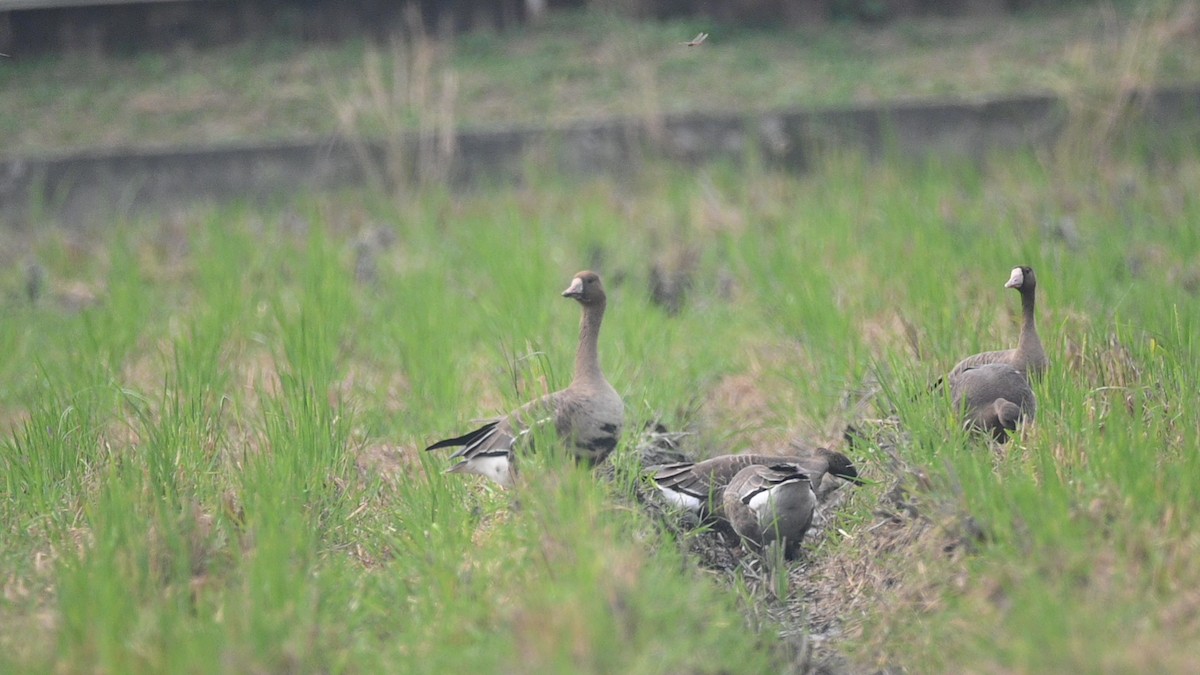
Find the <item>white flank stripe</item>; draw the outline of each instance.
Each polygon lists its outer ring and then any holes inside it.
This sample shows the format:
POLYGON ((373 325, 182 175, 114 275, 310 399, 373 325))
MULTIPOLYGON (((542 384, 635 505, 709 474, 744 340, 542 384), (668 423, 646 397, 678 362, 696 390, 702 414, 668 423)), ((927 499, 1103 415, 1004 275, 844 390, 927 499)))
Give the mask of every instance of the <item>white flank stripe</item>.
POLYGON ((762 490, 753 495, 747 505, 756 513, 761 521, 764 511, 769 505, 771 501, 771 494, 774 488, 762 490))
POLYGON ((691 495, 668 488, 662 486, 658 486, 665 499, 674 506, 685 509, 692 512, 697 513, 701 510, 702 504, 701 500, 691 495))

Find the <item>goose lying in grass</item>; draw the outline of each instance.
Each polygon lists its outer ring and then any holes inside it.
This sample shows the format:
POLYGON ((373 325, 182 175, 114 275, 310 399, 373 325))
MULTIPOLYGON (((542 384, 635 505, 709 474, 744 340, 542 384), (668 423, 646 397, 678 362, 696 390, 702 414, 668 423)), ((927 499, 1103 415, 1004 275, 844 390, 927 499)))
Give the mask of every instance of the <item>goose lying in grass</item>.
POLYGON ((760 552, 765 552, 777 547, 781 548, 785 559, 794 559, 805 534, 811 525, 816 504, 816 498, 809 476, 799 470, 792 464, 752 465, 738 471, 723 493, 724 512, 733 528, 747 547, 760 552))
POLYGON ((856 469, 846 455, 820 447, 810 456, 796 457, 755 454, 737 454, 720 456, 699 462, 678 462, 650 468, 652 480, 668 502, 703 516, 719 514, 725 489, 739 472, 750 466, 788 466, 809 476, 812 490, 819 489, 823 476, 831 474, 857 484, 861 483, 856 469))
POLYGON ((514 447, 538 425, 552 422, 558 435, 577 458, 593 463, 601 461, 615 448, 623 427, 624 409, 622 399, 605 378, 598 358, 598 338, 606 306, 606 296, 600 277, 594 272, 584 271, 577 274, 562 295, 575 300, 583 307, 573 379, 568 387, 535 400, 464 435, 436 442, 425 450, 462 446, 451 458, 461 460, 448 470, 452 473, 472 473, 486 476, 504 486, 511 486, 515 477, 514 447))
POLYGON ((945 378, 934 385, 935 389, 944 380, 951 380, 967 369, 988 364, 1003 364, 1011 366, 1031 378, 1042 377, 1048 366, 1048 359, 1037 331, 1035 318, 1036 290, 1036 277, 1032 268, 1024 265, 1013 269, 1005 288, 1015 288, 1020 293, 1022 305, 1023 323, 1017 346, 1012 349, 979 353, 965 358, 955 365, 945 378))
POLYGON ((1009 433, 1015 431, 1019 422, 1033 419, 1036 414, 1036 398, 1024 373, 1010 365, 999 363, 992 363, 963 369, 948 380, 955 408, 963 412, 964 424, 990 433, 995 440, 1002 443, 1006 441, 1009 433))

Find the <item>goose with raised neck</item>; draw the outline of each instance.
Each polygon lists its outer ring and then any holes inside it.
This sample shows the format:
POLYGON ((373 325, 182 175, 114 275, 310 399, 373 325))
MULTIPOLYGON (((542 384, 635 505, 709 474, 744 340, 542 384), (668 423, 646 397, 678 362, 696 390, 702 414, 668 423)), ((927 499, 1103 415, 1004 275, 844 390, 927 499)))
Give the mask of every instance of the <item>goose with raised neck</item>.
POLYGON ((606 311, 607 299, 598 276, 591 272, 582 272, 573 278, 571 285, 561 293, 564 297, 573 298, 582 305, 578 345, 575 359, 572 386, 582 382, 588 385, 607 382, 602 372, 599 359, 598 344, 601 325, 606 311))
POLYGON ((1048 368, 1048 359, 1036 327, 1036 277, 1033 269, 1026 265, 1013 268, 1004 288, 1015 288, 1021 296, 1023 322, 1017 345, 1014 349, 985 352, 967 357, 958 362, 944 379, 952 379, 966 369, 992 363, 1002 363, 1012 366, 1030 378, 1040 378, 1048 368))
POLYGON ((592 463, 602 461, 615 448, 624 424, 624 405, 620 396, 606 379, 600 365, 598 350, 599 333, 606 309, 607 299, 600 277, 589 270, 575 275, 567 289, 560 294, 581 304, 582 314, 573 378, 568 387, 537 399, 464 435, 436 442, 425 449, 463 446, 450 457, 460 461, 447 471, 454 473, 473 473, 485 476, 504 486, 512 486, 516 476, 515 450, 530 433, 541 425, 553 423, 557 436, 577 458, 592 463))

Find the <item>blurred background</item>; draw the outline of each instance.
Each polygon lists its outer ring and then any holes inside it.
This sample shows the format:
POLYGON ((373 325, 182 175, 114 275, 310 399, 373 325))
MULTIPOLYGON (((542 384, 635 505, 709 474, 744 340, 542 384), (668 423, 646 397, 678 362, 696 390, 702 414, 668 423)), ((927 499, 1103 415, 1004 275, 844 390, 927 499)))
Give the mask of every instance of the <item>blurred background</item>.
POLYGON ((694 17, 729 25, 757 27, 805 27, 843 20, 877 24, 900 19, 926 16, 987 17, 1040 9, 1061 10, 1072 5, 1100 4, 1093 1, 1055 2, 1048 0, 509 0, 360 0, 350 3, 320 0, 12 0, 1 4, 4 48, 16 51, 70 49, 127 51, 140 48, 222 44, 250 37, 285 36, 309 40, 332 40, 364 35, 385 36, 405 24, 406 16, 418 11, 427 30, 460 32, 475 29, 509 29, 565 11, 582 10, 613 13, 633 19, 658 20, 694 17))
POLYGON ((570 171, 622 171, 645 146, 655 155, 692 163, 715 156, 740 158, 750 148, 785 166, 802 167, 820 148, 848 144, 878 155, 886 138, 908 151, 980 155, 986 147, 1047 143, 1070 117, 1104 137, 1136 111, 1156 126, 1194 118, 1200 69, 1200 13, 1195 2, 1039 2, 1035 0, 570 0, 494 0, 439 2, 226 1, 102 2, 62 0, 0 0, 0 217, 22 218, 31 200, 59 205, 68 218, 119 202, 121 209, 164 201, 270 195, 299 186, 323 188, 411 181, 465 183, 509 173, 538 152, 570 171), (546 151, 548 129, 559 148, 546 151), (1156 105, 1164 90, 1172 100, 1156 105))

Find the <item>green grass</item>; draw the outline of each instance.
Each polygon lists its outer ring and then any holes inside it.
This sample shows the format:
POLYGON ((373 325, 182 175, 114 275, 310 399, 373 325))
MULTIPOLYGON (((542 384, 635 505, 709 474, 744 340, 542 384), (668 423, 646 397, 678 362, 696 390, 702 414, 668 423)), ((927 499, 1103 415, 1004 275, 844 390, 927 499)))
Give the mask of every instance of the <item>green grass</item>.
POLYGON ((694 432, 687 442, 698 453, 777 448, 794 435, 833 440, 854 415, 842 397, 878 374, 884 387, 871 412, 895 410, 912 437, 900 451, 932 478, 922 498, 972 515, 988 535, 970 554, 947 555, 935 544, 862 561, 888 474, 871 446, 854 457, 877 484, 857 490, 832 528, 813 544, 809 562, 857 559, 898 581, 856 591, 870 611, 838 644, 858 665, 891 664, 926 671, 1185 669, 1200 642, 1196 530, 1200 371, 1200 201, 1195 194, 1200 158, 1186 152, 1156 163, 1127 152, 1099 175, 1061 172, 1026 156, 992 158, 985 166, 868 164, 855 157, 831 157, 803 178, 746 168, 650 169, 636 181, 571 182, 537 175, 521 190, 484 189, 456 198, 430 190, 400 209, 368 194, 302 198, 276 208, 222 207, 121 223, 82 234, 46 228, 22 234, 1 265, 0 434, 0 670, 41 672, 314 671, 777 672, 791 656, 757 590, 701 570, 669 532, 629 502, 627 480, 608 485, 548 454, 527 461, 524 488, 505 493, 473 478, 441 474, 447 460, 418 448, 567 381, 576 336, 577 308, 557 295, 575 271, 598 264, 612 297, 600 349, 606 370, 628 405, 630 428, 617 461, 627 466, 633 433, 650 417, 694 432), (943 400, 910 396, 965 353, 1016 343, 1017 297, 1001 288, 1012 266, 1023 262, 1039 271, 1040 326, 1052 361, 1033 428, 998 455, 957 429, 943 400), (649 266, 654 261, 689 272, 693 289, 675 317, 649 301, 649 266), (49 292, 33 305, 23 298, 19 249, 48 268, 49 292), (374 282, 355 280, 363 249, 374 258, 374 282), (64 296, 82 286, 98 298, 79 311, 64 296), (381 230, 395 235, 389 246, 361 245, 381 230), (1069 217, 1079 236, 1055 234, 1069 217))
POLYGON ((712 110, 743 111, 749 101, 756 108, 817 107, 902 99, 971 98, 1033 92, 1072 93, 1081 88, 1200 82, 1200 57, 1189 37, 1195 33, 1194 17, 1182 10, 1188 3, 1169 0, 1113 8, 1094 4, 1001 18, 925 19, 900 22, 886 29, 837 23, 801 30, 736 28, 699 21, 637 22, 601 13, 554 12, 543 22, 502 33, 475 31, 394 58, 392 51, 354 42, 331 46, 284 42, 115 57, 76 55, 29 57, 17 54, 0 62, 0 146, 5 154, 32 154, 96 146, 197 145, 244 140, 274 140, 328 135, 340 131, 374 134, 396 131, 392 123, 383 123, 369 88, 408 90, 391 78, 391 64, 416 73, 415 82, 433 92, 423 104, 403 93, 398 121, 410 129, 435 116, 465 127, 540 125, 621 116, 652 119, 662 114, 712 110), (704 46, 690 49, 679 44, 702 30, 712 35, 704 46), (369 74, 369 54, 384 54, 381 75, 369 74), (457 78, 454 96, 439 93, 449 73, 457 78), (358 111, 357 122, 338 124, 347 109, 358 111))

